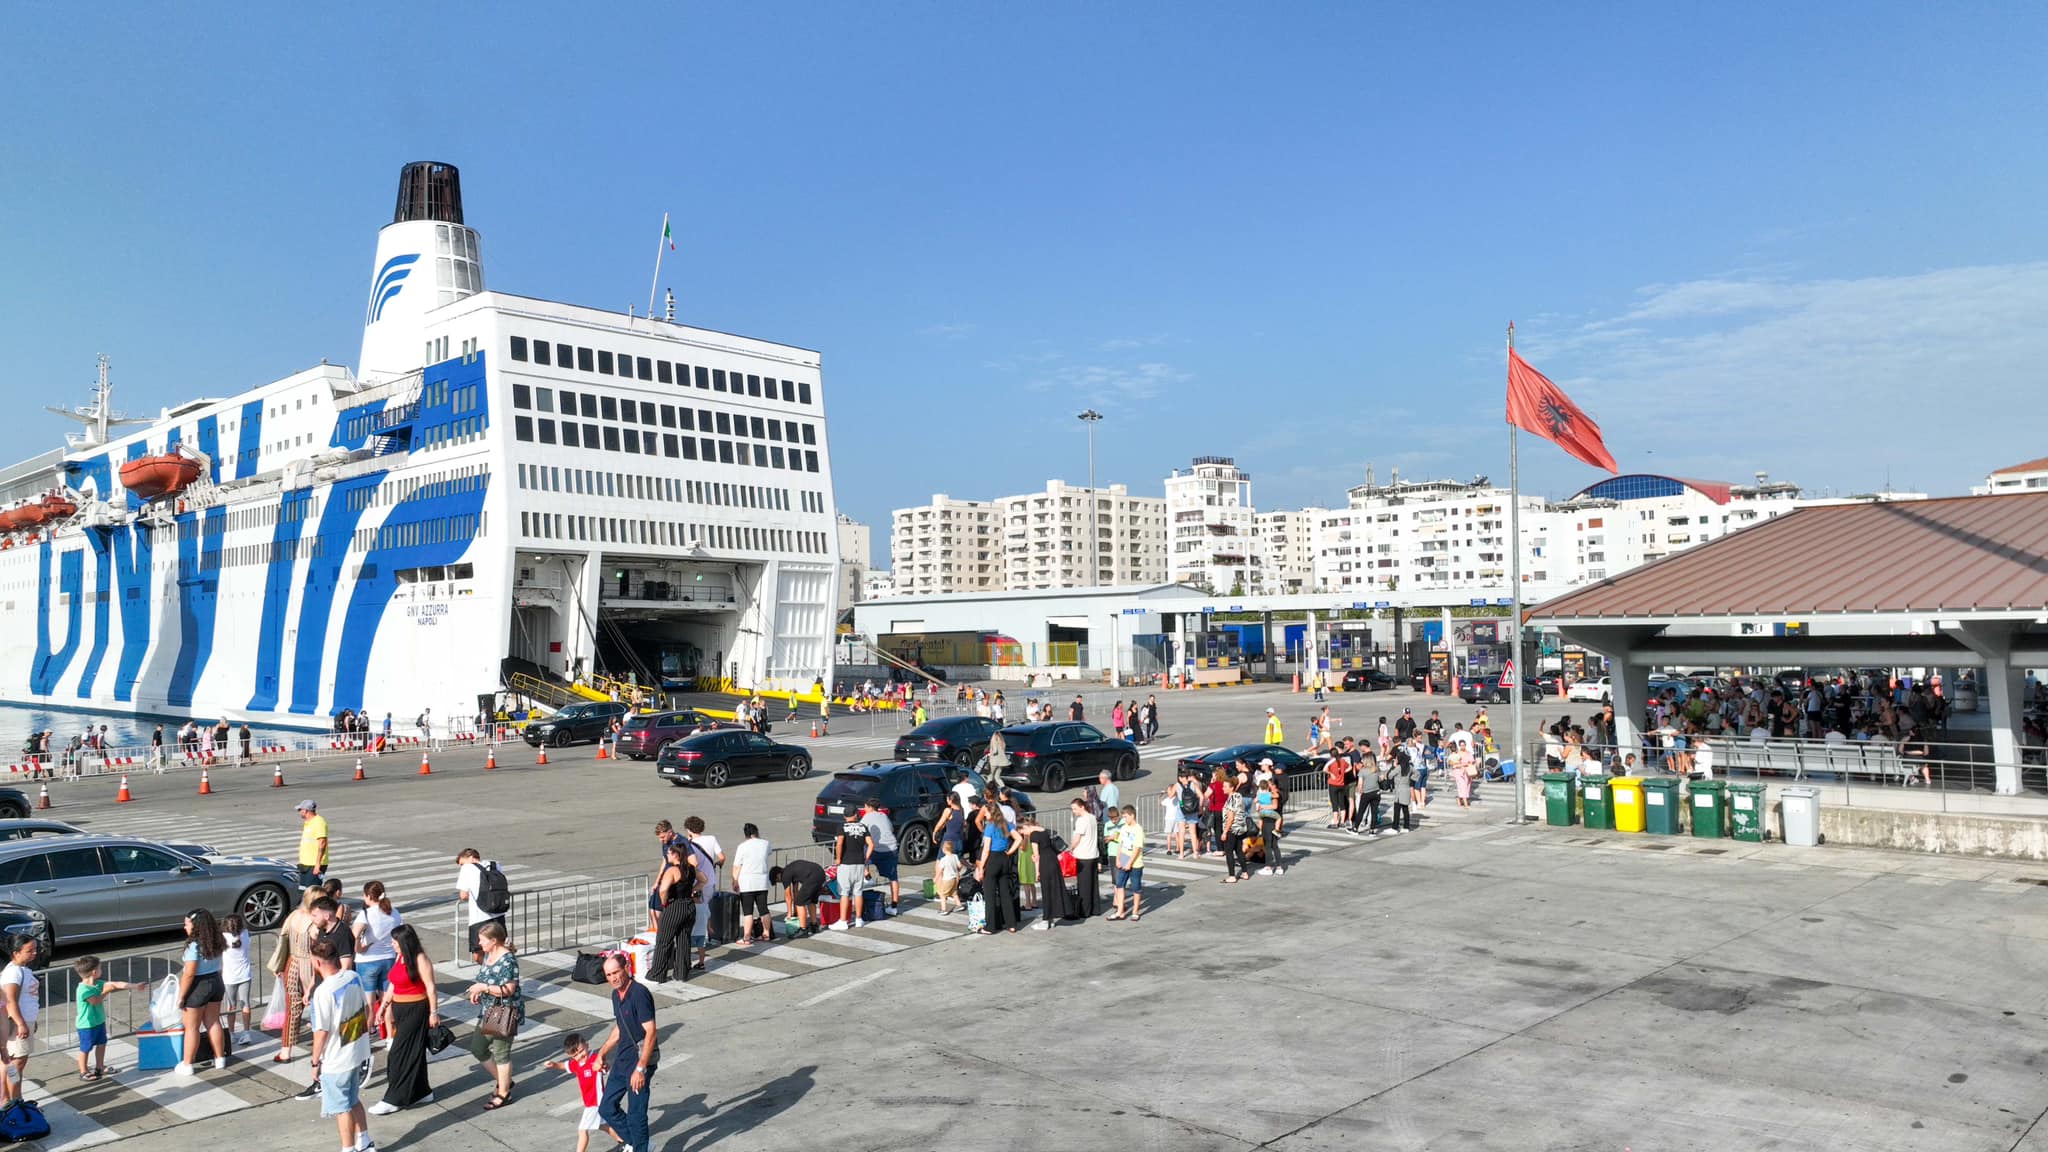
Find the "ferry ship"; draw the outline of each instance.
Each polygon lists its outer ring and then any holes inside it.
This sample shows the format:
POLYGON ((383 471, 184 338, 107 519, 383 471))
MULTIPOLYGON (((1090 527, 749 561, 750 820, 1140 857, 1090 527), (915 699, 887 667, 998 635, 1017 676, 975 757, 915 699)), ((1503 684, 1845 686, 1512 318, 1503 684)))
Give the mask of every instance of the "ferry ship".
POLYGON ((393 221, 378 232, 357 371, 325 363, 224 399, 194 399, 144 421, 115 416, 106 359, 91 406, 58 412, 86 424, 66 445, 0 472, 0 701, 61 708, 205 717, 321 730, 340 712, 467 718, 513 680, 589 681, 600 673, 673 687, 707 680, 808 685, 830 674, 838 538, 818 352, 684 325, 646 317, 485 290, 479 233, 466 225, 457 168, 423 161, 403 166, 393 221))

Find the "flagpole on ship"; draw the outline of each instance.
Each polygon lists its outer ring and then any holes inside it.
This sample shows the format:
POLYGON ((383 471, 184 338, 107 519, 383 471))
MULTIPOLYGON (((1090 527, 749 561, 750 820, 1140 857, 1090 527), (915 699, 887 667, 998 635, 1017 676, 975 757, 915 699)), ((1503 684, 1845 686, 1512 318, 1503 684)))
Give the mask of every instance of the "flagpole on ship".
MULTIPOLYGON (((1518 427, 1509 419, 1510 447, 1510 523, 1511 649, 1509 672, 1511 699, 1511 752, 1516 762, 1515 791, 1515 824, 1527 822, 1527 785, 1530 769, 1524 763, 1523 694, 1522 679, 1527 673, 1518 666, 1523 657, 1523 616, 1521 592, 1521 548, 1519 518, 1518 427)), ((1507 327, 1507 347, 1511 372, 1515 324, 1510 321, 1507 327)))
POLYGON ((657 256, 646 315, 652 319, 658 285, 664 246, 670 242, 670 215, 665 211, 662 228, 657 241, 657 256))

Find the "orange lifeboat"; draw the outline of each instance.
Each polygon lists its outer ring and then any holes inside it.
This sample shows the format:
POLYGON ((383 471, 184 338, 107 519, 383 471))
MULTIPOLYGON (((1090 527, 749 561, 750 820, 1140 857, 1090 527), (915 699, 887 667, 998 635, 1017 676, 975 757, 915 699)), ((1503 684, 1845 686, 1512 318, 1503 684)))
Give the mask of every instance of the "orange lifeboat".
POLYGON ((10 531, 22 525, 19 516, 21 508, 9 508, 0 511, 0 532, 10 531))
POLYGON ((67 518, 77 513, 77 504, 62 495, 50 495, 15 509, 16 526, 33 526, 67 518))
POLYGON ((197 479, 203 469, 200 460, 175 452, 143 457, 124 463, 119 471, 122 485, 137 496, 146 500, 178 492, 197 479))

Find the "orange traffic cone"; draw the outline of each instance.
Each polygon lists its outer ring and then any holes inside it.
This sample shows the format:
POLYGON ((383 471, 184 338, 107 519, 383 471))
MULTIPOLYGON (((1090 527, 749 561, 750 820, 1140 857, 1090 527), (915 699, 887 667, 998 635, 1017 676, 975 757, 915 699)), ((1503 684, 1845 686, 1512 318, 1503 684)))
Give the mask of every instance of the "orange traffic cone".
POLYGON ((116 803, 122 803, 131 802, 132 798, 126 776, 122 775, 119 788, 116 799, 116 803))
POLYGON ((40 786, 40 793, 37 805, 38 810, 47 810, 52 808, 52 806, 46 782, 40 786))
POLYGON ((207 769, 202 768, 202 773, 201 782, 197 794, 202 796, 213 794, 207 769))
POLYGON ((495 770, 497 766, 495 758, 495 750, 494 747, 487 751, 487 759, 483 769, 487 770, 495 770))
POLYGON ((367 779, 362 759, 358 757, 355 764, 355 773, 353 777, 354 781, 362 781, 367 779))
POLYGON ((536 766, 545 766, 548 762, 546 747, 544 745, 539 747, 536 762, 536 766))
POLYGON ((1301 676, 1298 671, 1293 674, 1291 691, 1298 694, 1301 690, 1301 676))
POLYGON ((595 758, 599 760, 603 760, 608 758, 607 745, 605 741, 601 739, 598 743, 595 758))
POLYGON ((271 786, 273 788, 282 788, 286 786, 282 771, 282 765, 280 761, 274 768, 273 780, 271 786))
POLYGON ((814 720, 810 728, 810 738, 817 739, 819 735, 819 727, 817 721, 814 720))
POLYGON ((431 775, 431 769, 427 753, 423 751, 421 764, 418 775, 431 775))

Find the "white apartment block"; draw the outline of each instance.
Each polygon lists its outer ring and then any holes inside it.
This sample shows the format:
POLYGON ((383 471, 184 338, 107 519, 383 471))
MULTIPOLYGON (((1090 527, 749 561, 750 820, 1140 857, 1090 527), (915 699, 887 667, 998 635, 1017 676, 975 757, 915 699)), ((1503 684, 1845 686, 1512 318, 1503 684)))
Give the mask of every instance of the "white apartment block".
POLYGON ((933 496, 928 505, 892 511, 891 556, 896 595, 921 595, 1002 590, 1004 584, 999 530, 1001 513, 994 501, 955 500, 942 494, 933 496))
POLYGON ((1176 469, 1164 484, 1169 533, 1168 580, 1193 585, 1224 595, 1239 587, 1248 591, 1258 584, 1261 556, 1255 532, 1250 476, 1227 457, 1195 457, 1189 470, 1176 469))
MULTIPOLYGON (((1390 485, 1367 483, 1347 490, 1348 517, 1333 512, 1321 516, 1317 558, 1324 574, 1342 581, 1328 591, 1376 592, 1501 587, 1509 584, 1509 492, 1478 478, 1473 481, 1400 481, 1397 472, 1390 485)), ((1549 531, 1530 532, 1545 507, 1540 497, 1523 496, 1525 579, 1537 579, 1528 570, 1540 537, 1547 548, 1549 531)))
POLYGON ((1157 497, 1131 497, 1125 484, 1093 489, 1053 480, 1043 491, 999 498, 994 502, 1000 512, 1003 586, 1012 591, 1118 585, 1155 585, 1166 581, 1166 500, 1157 497))
POLYGON ((871 531, 869 526, 855 521, 841 512, 836 519, 839 554, 838 608, 842 610, 864 598, 864 586, 871 563, 871 531))
POLYGON ((1316 591, 1314 567, 1316 526, 1326 509, 1309 508, 1296 511, 1254 512, 1254 535, 1259 548, 1253 582, 1247 590, 1267 594, 1292 594, 1316 591))
POLYGON ((1972 495, 1988 495, 2048 489, 2048 457, 1992 471, 1984 484, 1972 487, 1972 495))

